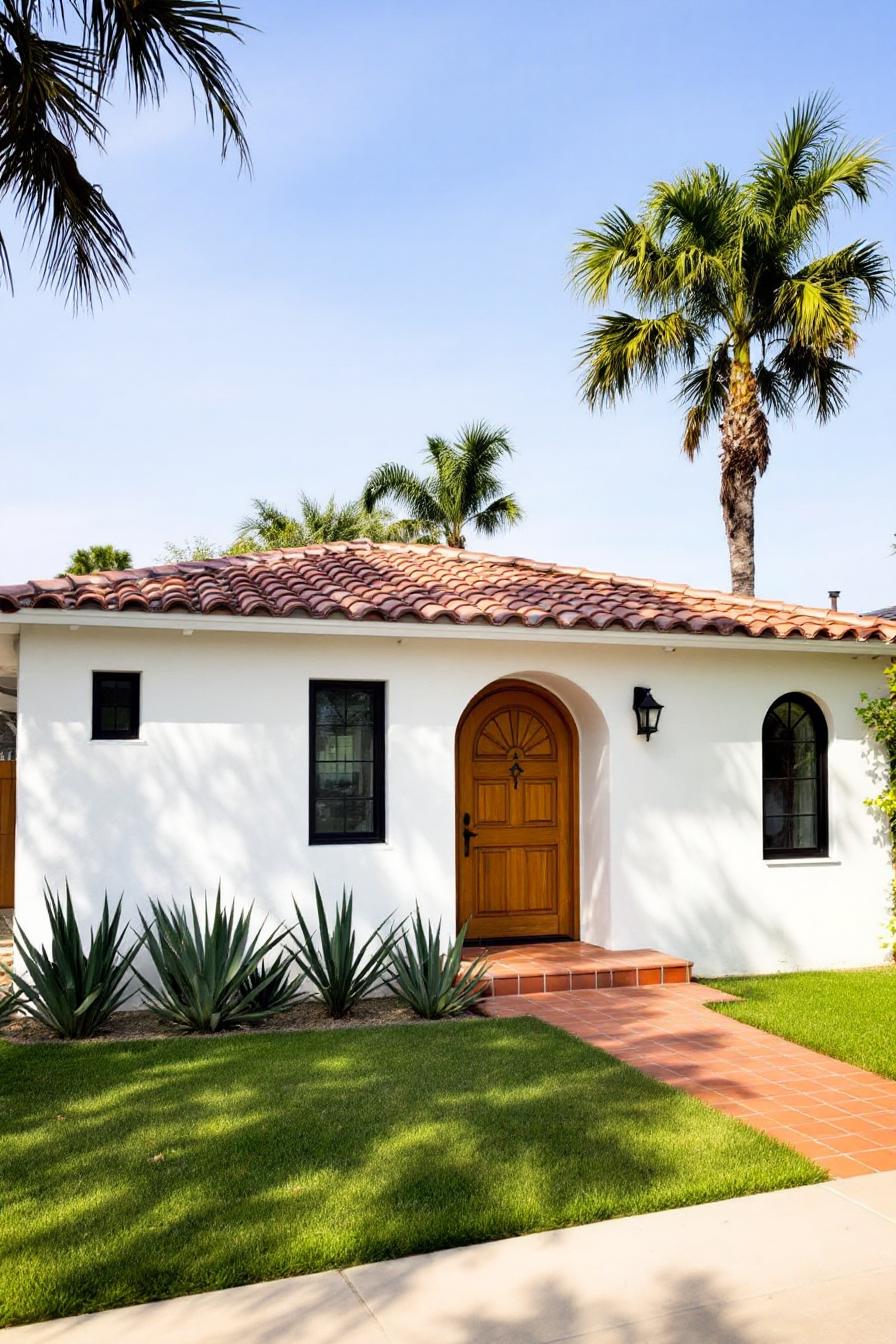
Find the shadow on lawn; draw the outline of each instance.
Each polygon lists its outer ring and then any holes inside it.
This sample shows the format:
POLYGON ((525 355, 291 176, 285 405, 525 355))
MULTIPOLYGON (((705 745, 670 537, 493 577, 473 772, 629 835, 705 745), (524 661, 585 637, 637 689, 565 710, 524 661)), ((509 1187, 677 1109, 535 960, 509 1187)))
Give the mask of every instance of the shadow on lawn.
POLYGON ((760 1139, 732 1127, 700 1131, 700 1163, 694 1158, 694 1118, 687 1099, 549 1027, 529 1020, 515 1023, 481 1022, 347 1032, 75 1047, 18 1047, 5 1051, 0 1086, 0 1185, 6 1198, 0 1322, 12 1323, 372 1261, 762 1188, 765 1162, 760 1139), (737 1156, 737 1177, 726 1171, 726 1156, 737 1156))

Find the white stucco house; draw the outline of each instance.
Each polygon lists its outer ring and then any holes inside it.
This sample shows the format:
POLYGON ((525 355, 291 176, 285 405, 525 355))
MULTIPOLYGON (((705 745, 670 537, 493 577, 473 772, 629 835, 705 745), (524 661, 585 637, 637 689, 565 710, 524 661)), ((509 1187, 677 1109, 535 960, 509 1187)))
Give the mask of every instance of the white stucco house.
POLYGON ((15 826, 7 825, 5 869, 17 920, 33 938, 44 936, 42 885, 69 882, 85 925, 96 918, 104 892, 123 893, 129 918, 146 899, 214 888, 283 920, 317 877, 326 896, 351 886, 362 926, 420 907, 452 931, 468 918, 474 939, 580 938, 613 949, 654 947, 693 961, 698 974, 862 965, 880 961, 890 877, 887 841, 865 804, 882 764, 855 714, 860 692, 882 693, 883 670, 896 650, 896 622, 446 548, 355 542, 1 587, 0 678, 7 708, 6 815, 15 788, 15 826))

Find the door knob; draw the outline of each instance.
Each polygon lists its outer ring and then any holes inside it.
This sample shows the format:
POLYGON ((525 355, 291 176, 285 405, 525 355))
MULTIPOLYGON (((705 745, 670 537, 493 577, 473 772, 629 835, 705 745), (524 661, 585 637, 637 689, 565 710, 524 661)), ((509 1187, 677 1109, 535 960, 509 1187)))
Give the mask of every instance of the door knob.
POLYGON ((470 853, 470 840, 477 837, 478 833, 470 829, 471 816, 469 812, 465 812, 463 816, 463 827, 464 857, 469 857, 470 853))

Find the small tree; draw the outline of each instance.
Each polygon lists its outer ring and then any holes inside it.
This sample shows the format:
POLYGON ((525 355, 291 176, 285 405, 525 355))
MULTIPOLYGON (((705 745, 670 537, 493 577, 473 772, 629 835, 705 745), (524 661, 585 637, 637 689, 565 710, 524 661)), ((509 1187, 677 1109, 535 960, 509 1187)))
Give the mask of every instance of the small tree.
POLYGON ((753 168, 739 180, 712 163, 653 185, 638 216, 617 207, 580 235, 572 255, 572 282, 585 301, 603 307, 615 291, 628 300, 634 311, 605 311, 587 336, 581 351, 582 394, 590 408, 604 408, 628 396, 639 382, 651 388, 678 369, 680 401, 686 410, 682 451, 693 460, 707 432, 718 424, 721 443, 721 504, 729 551, 732 592, 751 595, 754 590, 754 500, 757 478, 765 473, 770 457, 769 419, 807 411, 824 423, 845 407, 862 320, 893 297, 889 261, 877 243, 859 239, 824 255, 816 249, 826 239, 835 208, 867 202, 884 177, 886 165, 873 144, 847 141, 830 97, 814 97, 795 108, 753 168))
POLYGON ((451 547, 462 548, 466 545, 465 529, 469 527, 491 536, 518 523, 523 515, 515 496, 504 492, 504 485, 498 473, 502 461, 513 453, 506 430, 493 427, 482 421, 463 427, 454 443, 435 437, 428 438, 425 456, 428 473, 424 478, 398 462, 385 463, 374 471, 368 479, 362 499, 364 506, 371 511, 387 500, 406 512, 406 519, 400 526, 420 533, 416 540, 440 540, 451 547))
POLYGON ((389 541, 417 541, 431 538, 422 536, 420 527, 414 522, 396 522, 388 511, 377 507, 366 508, 363 502, 355 500, 338 503, 332 495, 323 505, 303 493, 299 498, 298 514, 291 514, 280 509, 270 501, 259 499, 253 500, 253 511, 243 522, 231 553, 249 550, 267 550, 298 547, 319 543, 365 539, 376 542, 389 541))
POLYGON ((896 960, 896 663, 889 665, 884 674, 889 685, 889 694, 874 699, 863 692, 857 713, 886 754, 888 769, 886 784, 879 794, 867 800, 867 805, 881 813, 889 834, 894 868, 891 911, 886 945, 896 960))
POLYGON ((105 571, 125 570, 132 567, 132 557, 129 551, 116 548, 109 544, 98 544, 74 550, 68 567, 60 577, 70 574, 75 575, 85 575, 105 571))

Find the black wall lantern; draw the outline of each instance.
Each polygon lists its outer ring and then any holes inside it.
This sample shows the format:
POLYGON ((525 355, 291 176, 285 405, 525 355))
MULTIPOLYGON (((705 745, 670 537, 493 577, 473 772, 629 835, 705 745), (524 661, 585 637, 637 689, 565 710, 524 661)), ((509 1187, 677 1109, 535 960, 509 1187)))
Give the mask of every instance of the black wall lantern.
POLYGON ((638 735, 644 735, 648 740, 658 729, 659 722, 663 707, 652 695, 650 688, 642 687, 636 687, 634 691, 633 708, 636 715, 638 735))

